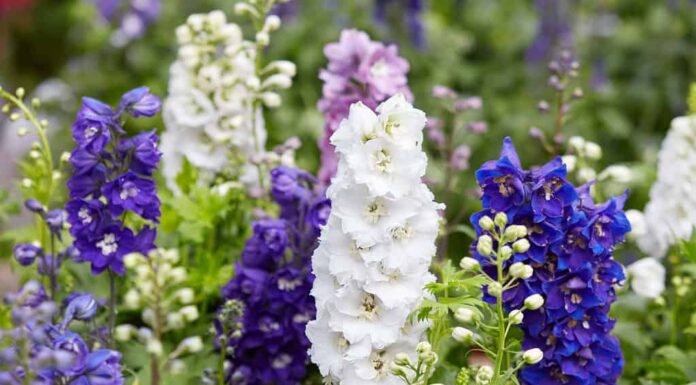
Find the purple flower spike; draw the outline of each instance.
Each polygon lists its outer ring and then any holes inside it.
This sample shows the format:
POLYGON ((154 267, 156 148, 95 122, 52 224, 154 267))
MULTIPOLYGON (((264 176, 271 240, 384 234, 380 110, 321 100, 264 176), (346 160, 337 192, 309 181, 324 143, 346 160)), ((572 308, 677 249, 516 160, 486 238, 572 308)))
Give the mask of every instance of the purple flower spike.
MULTIPOLYGON (((527 310, 520 326, 524 334, 522 345, 525 350, 539 347, 544 353, 544 358, 537 364, 524 367, 519 375, 523 384, 594 384, 615 385, 623 368, 623 358, 616 339, 610 335, 615 322, 608 317, 608 312, 616 297, 614 287, 625 279, 622 266, 612 257, 614 246, 623 241, 630 226, 622 210, 626 195, 611 199, 604 204, 595 204, 589 193, 589 184, 576 188, 566 180, 566 169, 560 159, 555 159, 542 166, 529 171, 522 169, 520 161, 510 139, 506 137, 500 159, 487 162, 477 171, 476 176, 483 193, 482 202, 485 210, 473 215, 471 220, 479 236, 487 232, 477 224, 482 215, 494 216, 498 211, 507 214, 509 224, 522 225, 527 228, 530 247, 525 253, 515 254, 505 264, 505 268, 517 261, 534 267, 533 275, 516 286, 504 291, 502 297, 503 305, 509 310, 521 308, 527 296, 538 294, 545 298, 544 306, 537 310, 527 310)), ((477 252, 475 243, 471 251, 489 275, 496 276, 488 259, 477 252)), ((496 299, 485 293, 484 300, 495 304, 496 299)))

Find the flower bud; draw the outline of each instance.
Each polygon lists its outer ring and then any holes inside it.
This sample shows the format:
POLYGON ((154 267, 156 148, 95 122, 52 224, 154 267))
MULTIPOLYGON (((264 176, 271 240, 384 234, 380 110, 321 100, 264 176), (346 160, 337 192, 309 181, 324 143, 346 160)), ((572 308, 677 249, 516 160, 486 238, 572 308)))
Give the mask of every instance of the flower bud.
POLYGON ((514 277, 520 279, 526 279, 530 278, 533 274, 533 269, 532 267, 521 262, 516 262, 511 265, 509 269, 510 274, 514 277))
POLYGON ((281 96, 274 92, 265 92, 260 95, 261 101, 262 99, 263 104, 270 108, 274 108, 279 106, 283 103, 282 102, 281 96))
POLYGON ((566 166, 566 168, 568 172, 572 172, 575 170, 577 163, 577 157, 573 155, 565 155, 563 156, 562 157, 562 161, 566 166))
POLYGON ((194 337, 189 337, 183 340, 179 345, 177 349, 183 353, 195 353, 200 352, 203 348, 203 343, 201 337, 197 336, 192 336, 194 337))
POLYGON ((486 257, 490 256, 492 252, 492 239, 490 236, 486 235, 482 235, 482 236, 478 238, 477 244, 476 249, 477 247, 477 252, 483 256, 486 257))
POLYGON ((41 256, 43 252, 41 247, 31 244, 27 243, 25 244, 18 244, 14 246, 13 251, 14 256, 18 263, 22 266, 26 267, 32 265, 36 259, 36 258, 41 256))
POLYGON ((178 290, 175 295, 182 304, 189 304, 193 302, 195 297, 195 294, 192 288, 183 288, 179 290, 178 290))
POLYGON ((482 365, 478 370, 475 377, 475 381, 477 385, 488 385, 491 383, 494 373, 493 368, 488 365, 482 365))
POLYGON ((578 172, 578 179, 582 182, 587 182, 592 180, 596 178, 596 174, 595 170, 589 167, 582 167, 578 172))
POLYGON ((430 353, 432 351, 432 347, 429 342, 425 341, 422 341, 417 344, 416 349, 417 354, 420 356, 430 353))
POLYGON ((507 224, 508 219, 506 214, 504 212, 500 212, 495 215, 494 221, 497 226, 501 229, 505 228, 507 224))
POLYGON ((533 349, 528 350, 523 353, 523 359, 526 363, 531 365, 539 362, 543 359, 544 355, 541 349, 537 348, 533 348, 533 349))
POLYGON ((539 294, 535 294, 528 296, 524 301, 524 305, 527 309, 531 310, 535 310, 540 308, 544 303, 544 298, 539 294))
POLYGON ((133 289, 130 289, 126 294, 124 298, 124 303, 127 308, 132 309, 137 309, 140 305, 140 295, 137 290, 133 289))
POLYGON ((32 212, 37 214, 41 214, 45 213, 46 209, 38 200, 31 198, 27 199, 24 203, 25 208, 32 212))
POLYGON ((288 75, 282 74, 274 74, 269 77, 262 82, 262 88, 266 89, 269 88, 288 89, 292 84, 292 80, 288 75))
POLYGON ((585 139, 579 136, 574 136, 570 138, 569 137, 568 144, 571 148, 575 150, 576 153, 579 153, 584 149, 585 145, 585 139))
POLYGON ((524 253, 528 251, 530 247, 530 244, 528 240, 524 238, 517 240, 513 245, 513 249, 515 253, 524 253))
POLYGON ((471 330, 461 327, 455 327, 452 331, 452 338, 459 342, 464 343, 470 342, 473 338, 473 333, 471 330))
POLYGON ((114 338, 119 341, 129 341, 138 331, 131 325, 126 324, 122 324, 115 327, 114 332, 114 338))
POLYGON ((199 315, 197 307, 193 306, 187 306, 180 309, 180 312, 186 321, 192 322, 198 319, 199 315))
POLYGON ((74 319, 82 321, 87 321, 93 318, 98 308, 98 304, 91 294, 82 294, 73 298, 68 304, 66 308, 64 318, 65 320, 74 319))
POLYGON ((596 143, 592 142, 586 142, 584 147, 584 151, 586 156, 591 159, 596 160, 600 159, 602 156, 602 150, 600 146, 596 143))
POLYGON ((266 19, 264 25, 263 29, 264 29, 271 32, 279 29, 281 25, 281 19, 276 15, 269 15, 266 19))
POLYGON ((470 257, 463 257, 460 262, 459 264, 461 268, 465 271, 472 271, 478 269, 480 266, 479 262, 475 259, 470 257))
POLYGON ((492 219, 488 216, 484 216, 479 219, 478 223, 481 228, 485 230, 489 231, 493 230, 495 225, 492 219))
POLYGON ((395 355, 394 362, 395 364, 401 366, 407 366, 411 364, 409 356, 405 353, 398 353, 395 355))
POLYGON ((263 47, 265 47, 269 45, 270 41, 270 37, 268 33, 264 31, 263 31, 256 33, 256 40, 257 44, 263 47))
POLYGON ((396 362, 392 361, 389 365, 389 369, 391 374, 398 377, 404 377, 407 375, 406 372, 403 367, 397 364, 396 362))
POLYGON ((455 319, 457 319, 459 322, 468 323, 472 322, 475 318, 476 317, 476 313, 472 310, 469 308, 465 307, 461 307, 457 309, 456 309, 454 313, 455 319))
POLYGON ((516 325, 522 323, 524 318, 524 315, 522 311, 518 309, 513 309, 509 314, 509 319, 511 323, 516 325))
POLYGON ((186 280, 187 274, 185 268, 181 267, 176 267, 171 270, 170 274, 170 278, 171 278, 173 283, 180 283, 186 280))
POLYGON ((163 351, 163 347, 161 341, 160 341, 156 339, 152 338, 147 341, 146 346, 146 351, 151 354, 158 356, 162 355, 163 351))
POLYGON ((503 260, 505 260, 509 259, 512 255, 513 251, 512 248, 506 245, 507 246, 503 246, 500 250, 500 254, 497 256, 503 260))
POLYGON ((496 282, 493 282, 488 285, 488 293, 492 296, 498 298, 500 298, 502 294, 503 289, 500 283, 496 282))

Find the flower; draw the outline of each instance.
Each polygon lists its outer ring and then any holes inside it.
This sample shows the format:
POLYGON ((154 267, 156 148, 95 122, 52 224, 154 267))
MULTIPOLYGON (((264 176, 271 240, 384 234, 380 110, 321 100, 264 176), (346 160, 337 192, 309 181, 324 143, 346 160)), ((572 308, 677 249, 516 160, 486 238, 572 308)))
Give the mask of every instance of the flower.
POLYGON ((161 103, 159 98, 151 93, 150 93, 149 88, 143 86, 132 90, 124 94, 121 99, 117 112, 125 112, 135 118, 142 116, 152 117, 161 109, 161 103))
POLYGON ((657 259, 648 257, 639 260, 630 265, 626 268, 631 280, 631 287, 635 293, 643 297, 654 299, 661 295, 665 288, 665 280, 666 272, 664 266, 657 259))
POLYGON ((696 207, 691 193, 693 185, 693 169, 689 166, 694 160, 694 138, 696 138, 696 116, 676 117, 671 123, 671 127, 662 144, 658 157, 657 178, 650 191, 650 200, 644 209, 645 234, 637 239, 638 247, 650 257, 663 258, 670 247, 676 244, 678 240, 688 240, 692 237, 693 229, 696 224, 696 207))
POLYGON ((484 218, 495 214, 495 226, 509 225, 504 237, 514 243, 503 266, 511 276, 524 279, 523 283, 507 288, 492 284, 488 285, 484 299, 494 303, 498 297, 525 335, 521 346, 526 350, 523 359, 529 364, 520 371, 519 377, 526 384, 556 384, 560 381, 571 384, 585 384, 592 383, 615 384, 623 366, 623 359, 615 339, 609 335, 615 323, 607 314, 616 296, 613 288, 625 279, 623 269, 611 256, 615 247, 622 242, 631 228, 623 209, 627 193, 597 205, 590 194, 590 184, 575 187, 566 180, 566 168, 560 157, 530 171, 523 169, 511 140, 506 137, 499 160, 487 162, 475 173, 483 193, 482 200, 484 209, 470 218, 477 232, 477 244, 472 245, 472 252, 487 274, 496 277, 486 256, 493 241, 484 235, 490 225, 484 218), (523 232, 528 238, 517 240, 523 232))
POLYGON ((159 102, 144 86, 128 92, 122 97, 121 104, 115 111, 106 104, 91 98, 83 98, 83 105, 73 126, 73 135, 78 146, 69 157, 75 171, 67 183, 71 199, 65 206, 65 210, 51 210, 44 216, 52 231, 60 237, 63 221, 67 220, 78 256, 76 261, 91 262, 93 274, 99 274, 108 268, 119 274, 124 274, 123 257, 133 251, 147 252, 154 247, 155 229, 146 224, 137 231, 124 226, 122 217, 127 212, 131 212, 153 223, 158 223, 160 214, 160 202, 152 175, 161 156, 157 148, 157 137, 154 130, 128 137, 120 122, 122 113, 128 113, 134 117, 151 116, 159 110, 159 102), (107 147, 113 138, 119 141, 107 147))
POLYGON ((16 244, 13 249, 14 256, 19 264, 26 267, 32 265, 35 260, 43 254, 43 251, 41 247, 33 244, 16 244))
MULTIPOLYGON (((310 256, 317 244, 318 228, 325 223, 331 203, 324 197, 323 191, 314 187, 316 179, 307 172, 289 167, 282 166, 271 170, 271 195, 280 208, 279 218, 259 220, 253 224, 251 237, 246 242, 240 259, 235 268, 235 277, 221 289, 226 300, 238 300, 244 304, 244 313, 241 320, 241 337, 228 339, 228 344, 234 348, 231 371, 227 374, 231 379, 244 377, 248 384, 257 385, 269 383, 286 384, 299 384, 306 372, 307 351, 309 344, 305 331, 306 323, 316 315, 314 301, 308 296, 314 278, 309 271, 310 256)), ((219 333, 223 331, 220 326, 216 326, 219 333)))
POLYGON ((411 100, 412 96, 408 88, 406 74, 409 69, 408 62, 399 56, 395 45, 385 46, 383 43, 372 41, 366 33, 355 30, 343 30, 339 42, 326 44, 324 52, 329 61, 327 68, 321 71, 320 77, 324 82, 322 98, 319 102, 319 108, 325 118, 325 135, 320 142, 322 158, 319 180, 326 185, 336 172, 337 158, 334 152, 334 142, 330 139, 339 126, 340 122, 347 117, 352 104, 361 101, 368 109, 375 108, 389 97, 399 93, 403 94, 406 100, 411 100))
MULTIPOLYGON (((373 110, 359 102, 352 105, 348 116, 331 137, 339 158, 337 173, 327 192, 332 208, 325 225, 321 228, 320 243, 311 260, 315 277, 311 294, 316 299, 317 315, 307 326, 307 335, 311 342, 310 357, 325 378, 345 384, 361 384, 372 383, 397 384, 400 380, 391 373, 389 364, 399 352, 415 355, 417 343, 422 340, 425 325, 408 321, 408 315, 417 308, 424 295, 423 287, 435 278, 427 271, 435 251, 434 241, 437 236, 439 219, 437 212, 443 206, 433 202, 433 195, 421 181, 426 160, 421 147, 425 119, 423 113, 413 108, 402 95, 395 95, 373 110)), ((326 53, 336 56, 330 64, 330 70, 343 71, 353 63, 336 46, 329 46, 326 53)), ((354 50, 365 48, 367 35, 352 35, 345 32, 343 39, 356 39, 357 46, 350 46, 354 50)))

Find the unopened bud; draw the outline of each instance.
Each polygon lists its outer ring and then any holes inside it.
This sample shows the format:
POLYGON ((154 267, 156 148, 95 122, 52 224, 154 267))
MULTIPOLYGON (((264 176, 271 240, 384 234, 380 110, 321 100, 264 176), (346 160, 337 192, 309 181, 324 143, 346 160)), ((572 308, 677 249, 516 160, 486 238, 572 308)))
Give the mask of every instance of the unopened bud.
POLYGON ((469 308, 463 307, 459 307, 454 313, 454 317, 459 321, 464 323, 468 323, 472 322, 475 318, 476 317, 476 313, 472 310, 469 308))
POLYGON ((466 271, 472 271, 478 269, 480 266, 479 262, 475 259, 470 257, 463 257, 460 262, 459 264, 462 269, 466 271))
POLYGON ((459 342, 464 343, 470 342, 473 338, 473 333, 471 330, 461 327, 455 327, 452 331, 452 338, 459 342))
POLYGON ((405 353, 397 353, 394 359, 394 363, 397 365, 403 366, 407 366, 411 364, 409 356, 405 353))
POLYGON ((500 250, 500 254, 497 256, 500 258, 504 260, 505 260, 509 259, 512 255, 513 251, 512 248, 506 245, 507 246, 503 246, 500 250))
POLYGON ((524 238, 517 240, 513 245, 513 249, 515 253, 524 253, 528 251, 530 247, 530 244, 528 240, 524 238))
POLYGON ((596 143, 592 142, 586 142, 584 149, 585 154, 588 158, 596 160, 600 159, 602 156, 602 150, 600 146, 596 143))
POLYGON ((489 231, 493 230, 495 225, 492 219, 488 216, 484 216, 479 219, 478 223, 481 228, 485 230, 489 231))
POLYGON ((497 226, 501 229, 505 228, 507 224, 508 219, 506 214, 504 212, 500 212, 495 215, 494 221, 497 226))
POLYGON ((509 314, 509 319, 511 323, 517 325, 517 324, 521 324, 523 322, 524 316, 523 312, 518 309, 514 309, 516 310, 512 310, 509 314))
POLYGON ((535 294, 528 296, 524 301, 524 305, 527 309, 532 310, 536 310, 543 306, 544 302, 544 298, 539 294, 535 294))
POLYGON ((496 282, 493 282, 488 285, 488 293, 492 296, 498 298, 500 298, 502 294, 503 289, 500 283, 496 282))
POLYGON ((512 276, 519 279, 526 279, 530 278, 533 274, 533 269, 532 267, 521 262, 516 262, 511 265, 509 271, 512 276))
POLYGON ((483 235, 478 239, 476 249, 477 247, 477 252, 483 256, 486 257, 490 256, 492 252, 492 238, 487 235, 483 235))
POLYGON ((529 350, 528 350, 523 353, 523 359, 526 363, 531 365, 539 362, 543 359, 544 355, 542 351, 538 348, 534 348, 529 350))

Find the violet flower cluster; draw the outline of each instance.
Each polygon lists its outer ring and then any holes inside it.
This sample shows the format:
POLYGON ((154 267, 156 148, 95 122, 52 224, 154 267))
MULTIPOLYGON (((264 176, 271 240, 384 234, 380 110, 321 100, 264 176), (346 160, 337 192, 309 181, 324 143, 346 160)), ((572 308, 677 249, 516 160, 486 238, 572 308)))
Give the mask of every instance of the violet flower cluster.
POLYGON ((387 23, 387 15, 389 6, 396 6, 404 19, 404 23, 407 29, 411 41, 414 47, 421 49, 425 48, 427 43, 426 38, 425 29, 423 21, 423 13, 425 5, 425 0, 375 0, 375 20, 383 24, 387 23))
POLYGON ((112 43, 117 46, 122 46, 135 39, 142 37, 145 33, 149 25, 155 22, 160 16, 162 5, 160 0, 90 0, 96 7, 98 12, 106 21, 111 22, 117 21, 119 24, 119 28, 112 36, 112 43))
POLYGON ((154 130, 128 137, 123 128, 123 120, 127 114, 134 118, 142 116, 154 116, 160 109, 160 100, 145 87, 139 87, 124 94, 116 111, 98 100, 83 97, 83 105, 73 126, 73 138, 78 145, 69 158, 75 172, 67 183, 71 199, 66 205, 71 234, 74 239, 74 246, 80 253, 78 261, 91 263, 93 274, 99 274, 108 269, 122 276, 125 271, 123 257, 132 252, 146 254, 154 247, 155 229, 148 224, 137 230, 127 226, 125 222, 127 215, 134 214, 151 223, 157 223, 160 215, 160 203, 153 175, 161 155, 157 147, 157 136, 154 130))
POLYGON ((0 385, 18 385, 28 383, 35 385, 69 384, 80 385, 123 385, 124 381, 121 371, 121 356, 119 352, 107 349, 90 349, 91 343, 67 328, 74 321, 91 321, 99 306, 92 296, 87 294, 76 294, 66 298, 62 322, 54 324, 52 320, 56 312, 56 304, 50 301, 42 285, 35 281, 29 281, 18 292, 7 296, 5 302, 11 306, 11 321, 14 329, 0 331, 0 342, 6 338, 13 342, 10 346, 0 351, 0 385))
POLYGON ((336 172, 338 160, 330 138, 337 129, 341 121, 347 118, 351 104, 359 101, 374 110, 378 105, 393 95, 400 93, 404 95, 408 101, 412 101, 412 95, 407 83, 408 62, 398 54, 398 48, 394 45, 386 45, 380 42, 372 41, 366 33, 352 29, 342 31, 339 41, 325 46, 324 52, 329 61, 327 68, 321 71, 319 77, 324 81, 322 98, 317 106, 325 117, 324 136, 320 139, 321 159, 321 166, 318 177, 323 184, 328 184, 336 172))
POLYGON ((235 269, 236 275, 222 290, 224 298, 240 300, 244 304, 242 336, 231 341, 230 345, 234 347, 234 356, 228 380, 234 382, 245 378, 245 384, 252 385, 270 384, 289 385, 298 385, 305 375, 310 343, 305 334, 306 323, 315 317, 315 302, 309 295, 314 278, 311 272, 310 258, 316 246, 321 227, 325 224, 330 212, 330 201, 326 199, 323 192, 313 188, 318 183, 313 176, 301 170, 283 166, 271 170, 272 196, 280 208, 279 219, 263 219, 254 223, 252 235, 246 243, 235 269))
MULTIPOLYGON (((478 222, 484 214, 492 217, 499 212, 505 213, 511 224, 527 226, 531 247, 524 253, 516 253, 506 263, 506 268, 515 261, 530 265, 535 269, 532 277, 503 292, 502 299, 508 310, 521 308, 525 299, 534 293, 545 297, 545 306, 537 310, 527 310, 520 326, 524 333, 523 348, 527 350, 537 348, 543 350, 544 358, 537 364, 525 367, 519 374, 524 383, 538 385, 563 385, 616 384, 623 367, 623 359, 618 340, 610 334, 615 322, 607 314, 616 297, 614 287, 625 279, 622 266, 614 260, 612 255, 614 248, 630 230, 630 225, 622 209, 627 195, 613 198, 602 204, 596 204, 589 193, 590 183, 577 188, 566 180, 566 166, 557 158, 540 167, 529 170, 522 169, 519 158, 510 139, 506 137, 500 159, 487 162, 477 171, 476 176, 483 193, 482 201, 484 209, 471 217, 478 235, 484 233, 478 222)), ((474 255, 489 275, 496 276, 487 259, 476 252, 474 247, 474 255)), ((493 297, 486 295, 486 301, 496 301, 493 297)))

